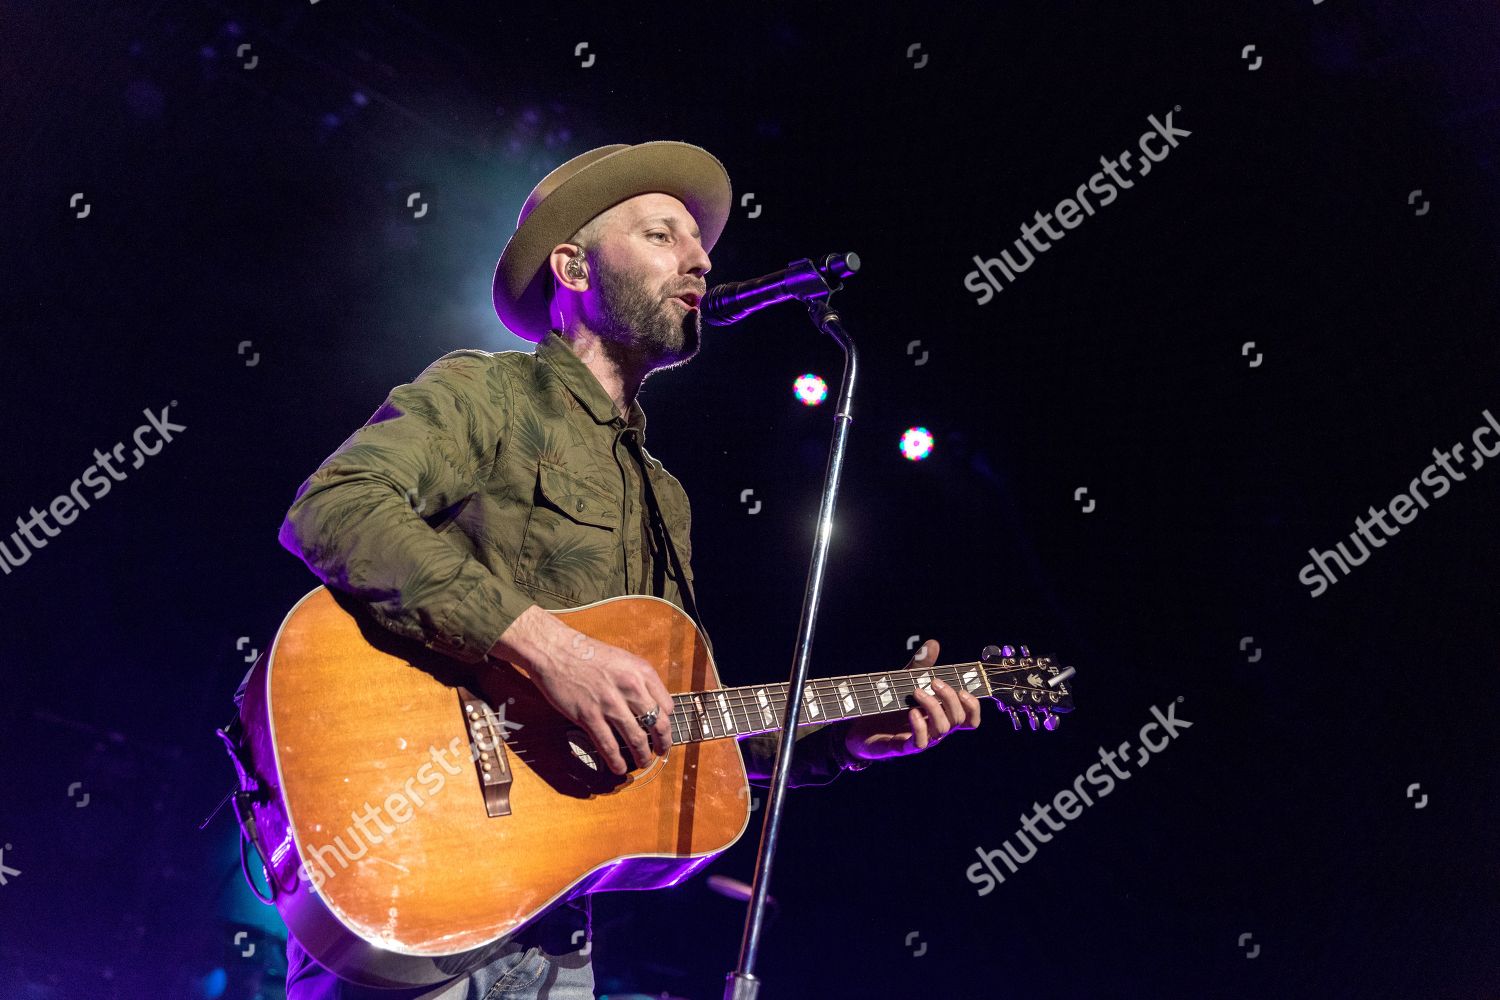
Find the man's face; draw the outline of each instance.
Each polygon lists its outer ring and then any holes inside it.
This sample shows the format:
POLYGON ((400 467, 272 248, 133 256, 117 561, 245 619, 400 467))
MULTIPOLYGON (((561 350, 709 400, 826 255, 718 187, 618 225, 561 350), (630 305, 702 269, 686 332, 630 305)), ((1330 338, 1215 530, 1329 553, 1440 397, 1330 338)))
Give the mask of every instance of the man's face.
POLYGON ((582 304, 584 322, 604 340, 621 347, 651 370, 673 367, 695 357, 701 343, 701 309, 689 306, 679 296, 690 294, 700 300, 706 290, 705 277, 711 263, 702 246, 698 226, 681 201, 665 193, 648 193, 629 199, 606 211, 594 252, 590 253, 589 287, 582 304))

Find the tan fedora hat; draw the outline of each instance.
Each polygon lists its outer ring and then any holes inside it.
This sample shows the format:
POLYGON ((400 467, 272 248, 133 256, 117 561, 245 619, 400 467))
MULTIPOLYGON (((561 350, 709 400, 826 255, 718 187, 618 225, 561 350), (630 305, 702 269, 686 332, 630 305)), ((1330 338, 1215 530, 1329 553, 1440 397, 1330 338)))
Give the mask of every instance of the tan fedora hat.
POLYGON ((568 241, 581 227, 608 208, 637 195, 653 192, 668 193, 681 201, 698 224, 705 252, 710 251, 722 233, 733 203, 728 173, 718 159, 697 145, 664 139, 634 145, 618 144, 603 146, 578 155, 551 171, 530 193, 518 217, 517 228, 499 258, 493 281, 493 302, 499 319, 513 333, 534 343, 543 339, 549 327, 547 260, 555 246, 568 241))

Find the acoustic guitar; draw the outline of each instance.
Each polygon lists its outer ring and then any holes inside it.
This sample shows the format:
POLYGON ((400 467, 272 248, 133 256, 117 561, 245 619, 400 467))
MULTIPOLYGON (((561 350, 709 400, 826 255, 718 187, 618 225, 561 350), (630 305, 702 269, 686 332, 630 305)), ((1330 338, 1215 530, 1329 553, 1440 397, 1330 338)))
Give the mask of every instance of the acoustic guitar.
MULTIPOLYGON (((348 596, 320 586, 296 603, 252 672, 241 707, 250 839, 259 848, 276 907, 289 929, 317 963, 360 985, 394 988, 436 984, 481 966, 515 933, 560 899, 597 891, 656 888, 677 884, 735 843, 747 828, 753 804, 737 738, 781 730, 787 684, 723 687, 701 631, 679 607, 653 596, 621 596, 554 613, 582 634, 631 651, 654 665, 675 702, 670 717, 673 746, 649 765, 616 777, 603 763, 589 738, 555 710, 517 664, 462 664, 384 629, 348 596)), ((906 708, 908 694, 936 678, 1003 704, 1018 729, 1023 717, 1050 730, 1073 705, 1066 678, 1052 661, 990 646, 981 661, 811 680, 805 687, 799 724, 811 725, 906 708)))

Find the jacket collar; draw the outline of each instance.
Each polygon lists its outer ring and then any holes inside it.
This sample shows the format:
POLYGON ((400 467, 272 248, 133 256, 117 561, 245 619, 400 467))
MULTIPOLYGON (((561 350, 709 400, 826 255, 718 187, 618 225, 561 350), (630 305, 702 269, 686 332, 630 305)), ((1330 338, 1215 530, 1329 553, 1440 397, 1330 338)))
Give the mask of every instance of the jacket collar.
MULTIPOLYGON (((605 424, 621 420, 617 407, 588 366, 575 354, 567 341, 555 330, 549 329, 535 349, 536 357, 547 364, 597 422, 605 424)), ((632 402, 631 415, 622 425, 636 429, 640 443, 644 448, 646 433, 646 416, 638 398, 632 402)))

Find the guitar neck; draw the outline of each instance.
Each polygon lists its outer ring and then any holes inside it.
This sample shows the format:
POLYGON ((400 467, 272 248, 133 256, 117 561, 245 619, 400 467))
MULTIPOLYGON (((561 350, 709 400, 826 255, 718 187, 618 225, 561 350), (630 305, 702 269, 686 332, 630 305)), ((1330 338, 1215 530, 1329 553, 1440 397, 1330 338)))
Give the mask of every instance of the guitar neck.
MULTIPOLYGON (((909 708, 908 697, 920 686, 925 693, 933 693, 930 684, 935 678, 980 697, 994 693, 985 665, 978 661, 925 668, 817 679, 806 682, 798 717, 798 726, 821 724, 909 708)), ((671 720, 673 743, 751 736, 781 729, 787 705, 787 682, 675 694, 671 720)))

